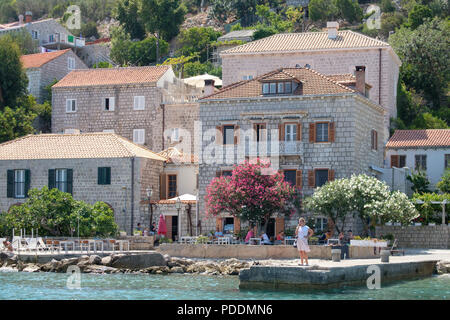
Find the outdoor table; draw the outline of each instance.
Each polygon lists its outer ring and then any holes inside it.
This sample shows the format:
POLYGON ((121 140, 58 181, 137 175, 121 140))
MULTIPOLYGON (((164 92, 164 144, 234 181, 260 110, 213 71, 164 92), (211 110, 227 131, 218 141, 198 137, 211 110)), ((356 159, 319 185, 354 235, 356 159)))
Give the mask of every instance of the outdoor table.
POLYGON ((285 238, 284 240, 284 244, 287 245, 293 245, 296 240, 295 238, 285 238))
POLYGON ((256 244, 261 245, 261 238, 250 238, 249 240, 249 244, 252 245, 253 245, 253 242, 258 243, 256 244))
POLYGON ((64 245, 64 250, 67 255, 68 253, 68 252, 67 248, 68 244, 72 245, 72 249, 74 252, 75 248, 75 241, 71 241, 69 240, 67 241, 61 241, 60 244, 63 245, 64 245))

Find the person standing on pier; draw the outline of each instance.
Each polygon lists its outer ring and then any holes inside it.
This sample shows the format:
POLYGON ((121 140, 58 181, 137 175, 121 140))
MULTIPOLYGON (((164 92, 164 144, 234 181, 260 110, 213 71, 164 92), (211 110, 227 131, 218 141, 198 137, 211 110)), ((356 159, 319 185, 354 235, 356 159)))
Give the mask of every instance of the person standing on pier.
POLYGON ((295 233, 297 240, 297 247, 300 255, 301 263, 300 265, 303 265, 303 260, 305 260, 306 264, 307 266, 308 264, 308 254, 306 253, 310 252, 310 249, 308 245, 308 238, 313 235, 313 230, 307 226, 306 227, 305 219, 300 217, 299 222, 299 223, 296 229, 295 233))

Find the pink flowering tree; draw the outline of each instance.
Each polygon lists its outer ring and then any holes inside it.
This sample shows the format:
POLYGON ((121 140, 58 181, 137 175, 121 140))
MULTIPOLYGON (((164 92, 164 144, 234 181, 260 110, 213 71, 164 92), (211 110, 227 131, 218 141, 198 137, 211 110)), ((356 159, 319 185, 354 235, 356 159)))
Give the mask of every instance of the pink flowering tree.
POLYGON ((258 159, 253 162, 247 161, 239 165, 234 167, 231 176, 223 176, 213 179, 206 190, 206 211, 208 216, 217 216, 222 212, 226 212, 244 221, 248 221, 253 224, 262 225, 264 230, 271 215, 277 212, 287 215, 294 214, 299 206, 299 199, 296 188, 291 186, 288 182, 284 181, 283 173, 275 171, 270 168, 270 163, 258 159))

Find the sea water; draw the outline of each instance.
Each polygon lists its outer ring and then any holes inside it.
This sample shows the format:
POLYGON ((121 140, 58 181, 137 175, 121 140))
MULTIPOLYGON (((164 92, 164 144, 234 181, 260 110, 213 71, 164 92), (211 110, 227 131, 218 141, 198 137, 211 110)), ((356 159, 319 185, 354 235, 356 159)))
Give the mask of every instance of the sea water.
POLYGON ((450 274, 430 277, 418 280, 411 280, 381 285, 381 289, 371 290, 364 287, 347 287, 336 289, 304 292, 286 291, 252 290, 239 290, 239 278, 235 276, 218 276, 173 274, 165 275, 133 274, 81 274, 80 289, 68 289, 67 284, 68 274, 60 273, 48 273, 0 272, 0 300, 7 299, 21 299, 32 300, 36 299, 63 300, 85 299, 94 300, 102 299, 109 300, 114 299, 129 300, 165 300, 191 299, 206 300, 240 300, 245 299, 268 300, 272 299, 279 300, 285 299, 304 300, 319 299, 317 300, 336 299, 374 300, 387 299, 391 300, 420 299, 427 300, 431 299, 450 300, 450 274))

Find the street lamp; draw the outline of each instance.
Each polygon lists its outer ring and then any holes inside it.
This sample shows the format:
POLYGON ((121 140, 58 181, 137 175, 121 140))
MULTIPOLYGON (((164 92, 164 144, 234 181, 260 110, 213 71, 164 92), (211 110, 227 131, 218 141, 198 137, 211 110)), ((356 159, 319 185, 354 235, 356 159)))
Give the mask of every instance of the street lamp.
POLYGON ((181 218, 180 213, 181 205, 181 201, 179 197, 178 196, 175 205, 176 210, 177 208, 178 218, 178 226, 179 230, 178 235, 179 241, 181 238, 181 218))
POLYGON ((150 224, 149 229, 151 230, 153 219, 153 211, 151 201, 151 197, 153 192, 152 188, 147 187, 146 192, 149 204, 150 220, 150 224))

